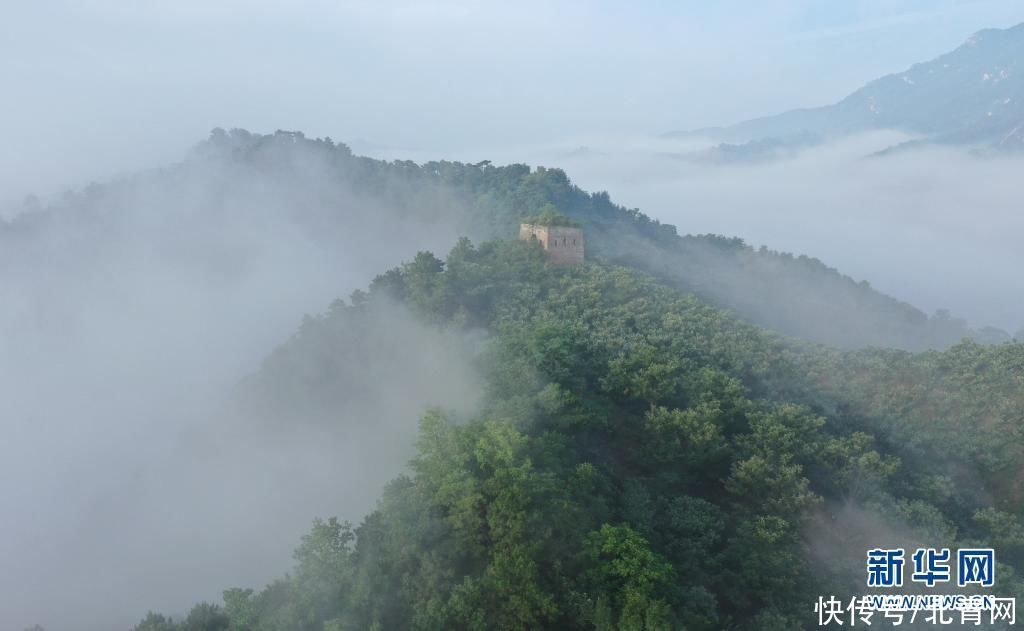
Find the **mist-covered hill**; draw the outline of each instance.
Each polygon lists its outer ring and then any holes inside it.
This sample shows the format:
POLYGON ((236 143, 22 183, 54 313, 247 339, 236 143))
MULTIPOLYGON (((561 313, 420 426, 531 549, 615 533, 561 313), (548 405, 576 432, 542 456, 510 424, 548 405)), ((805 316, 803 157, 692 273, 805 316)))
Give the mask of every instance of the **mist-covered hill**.
POLYGON ((203 603, 175 619, 151 612, 136 631, 320 629, 771 629, 815 628, 813 606, 818 595, 863 593, 865 549, 877 546, 996 546, 999 596, 1021 596, 1024 554, 1021 372, 1024 344, 961 344, 944 352, 838 351, 787 341, 630 269, 593 261, 577 267, 547 267, 538 247, 509 239, 475 246, 462 239, 443 261, 427 251, 375 279, 368 290, 310 320, 246 382, 241 396, 263 410, 270 398, 278 421, 299 431, 308 423, 364 423, 365 419, 331 416, 341 403, 335 389, 354 380, 343 365, 365 338, 385 339, 394 321, 379 315, 401 304, 426 327, 482 340, 475 362, 485 396, 473 414, 426 410, 410 470, 389 484, 375 510, 355 526, 333 519, 317 520, 296 549, 294 572, 264 587, 228 585, 221 603, 203 603))
MULTIPOLYGON (((842 353, 801 364, 799 371, 815 371, 815 387, 806 391, 783 360, 789 344, 752 326, 757 324, 790 337, 849 349, 870 344, 909 349, 949 346, 971 331, 950 316, 930 317, 813 259, 749 247, 736 237, 679 235, 675 228, 575 186, 561 169, 480 163, 385 161, 356 156, 344 145, 287 132, 265 135, 217 130, 182 162, 42 202, 29 201, 18 216, 0 223, 0 390, 10 431, 0 446, 0 490, 20 507, 0 543, 9 570, 0 574, 10 616, 87 630, 129 625, 146 608, 180 612, 202 592, 268 580, 287 565, 288 545, 316 514, 357 520, 372 509, 380 488, 412 455, 412 424, 427 405, 441 405, 449 419, 467 421, 531 388, 516 371, 490 377, 475 361, 486 362, 495 336, 517 345, 497 365, 542 361, 548 347, 575 353, 559 336, 568 314, 560 311, 538 326, 543 335, 523 348, 503 327, 524 326, 531 303, 567 292, 585 301, 604 301, 578 318, 571 335, 623 346, 621 359, 598 360, 592 376, 611 367, 648 397, 647 381, 677 384, 700 378, 698 368, 718 361, 705 349, 663 361, 649 353, 657 344, 635 336, 629 327, 650 319, 639 295, 627 312, 615 302, 630 284, 674 299, 687 316, 647 322, 644 337, 659 327, 730 350, 728 372, 769 368, 779 391, 750 391, 752 399, 806 404, 838 418, 856 403, 871 419, 907 418, 878 400, 844 398, 843 389, 918 380, 918 364, 895 351, 863 351, 879 371, 842 353), (560 278, 555 270, 535 270, 528 251, 492 244, 464 254, 464 266, 423 255, 375 283, 374 299, 357 309, 337 302, 324 318, 312 318, 242 386, 243 407, 224 409, 221 396, 304 319, 419 250, 449 251, 462 234, 480 241, 513 236, 521 217, 548 211, 564 213, 583 223, 594 273, 611 274, 617 282, 570 284, 540 296, 532 285, 560 278), (766 349, 732 347, 752 335, 772 342, 766 349), (497 300, 511 308, 496 319, 489 309, 497 300), (54 593, 66 607, 53 611, 54 593)), ((953 392, 924 390, 913 384, 897 394, 926 421, 936 409, 951 411, 942 427, 963 427, 953 392)), ((970 393, 969 404, 997 433, 983 435, 997 448, 1015 407, 1004 398, 970 393)), ((1012 357, 1014 346, 958 346, 960 357, 998 368, 996 349, 1012 357)), ((637 402, 609 410, 602 377, 598 395, 587 400, 587 414, 641 414, 637 402)), ((988 497, 975 483, 993 474, 966 474, 963 486, 988 497)), ((933 440, 914 424, 900 440, 933 440)), ((958 369, 924 378, 930 384, 959 374, 958 369)), ((997 394, 1015 383, 1000 371, 997 394)), ((939 433, 939 448, 963 443, 939 433)), ((962 383, 988 395, 989 382, 966 383, 962 383)), ((602 438, 587 448, 600 453, 602 438)))
POLYGON ((806 144, 809 138, 826 139, 869 130, 890 129, 905 131, 919 137, 919 142, 982 145, 1004 149, 1016 149, 1021 146, 1024 115, 1024 28, 1023 24, 1005 29, 986 29, 975 34, 955 50, 932 60, 915 65, 903 72, 884 76, 865 85, 837 103, 821 107, 792 110, 778 115, 754 119, 726 127, 676 133, 702 135, 732 144, 725 146, 733 156, 761 156, 767 142, 800 145, 806 144))
MULTIPOLYGON (((355 269, 347 265, 347 279, 396 263, 410 248, 446 248, 460 235, 486 239, 513 234, 520 219, 550 206, 586 225, 589 252, 598 257, 649 271, 671 286, 690 291, 713 304, 733 310, 748 321, 791 336, 844 348, 873 345, 914 350, 945 347, 969 335, 988 341, 1008 340, 1007 334, 998 330, 970 331, 963 322, 942 314, 932 318, 910 305, 873 290, 867 282, 857 282, 816 259, 748 246, 739 238, 710 235, 679 235, 675 226, 662 224, 639 211, 615 204, 606 193, 581 191, 562 169, 481 163, 385 161, 356 156, 344 145, 287 132, 259 136, 242 130, 217 130, 182 163, 69 195, 43 210, 27 211, 0 227, 4 261, 14 267, 38 260, 41 250, 59 266, 73 260, 82 270, 114 264, 111 251, 153 244, 153 256, 180 260, 198 273, 229 282, 294 245, 326 265, 336 265, 345 252, 359 252, 355 269)), ((331 282, 326 272, 316 282, 331 282)))

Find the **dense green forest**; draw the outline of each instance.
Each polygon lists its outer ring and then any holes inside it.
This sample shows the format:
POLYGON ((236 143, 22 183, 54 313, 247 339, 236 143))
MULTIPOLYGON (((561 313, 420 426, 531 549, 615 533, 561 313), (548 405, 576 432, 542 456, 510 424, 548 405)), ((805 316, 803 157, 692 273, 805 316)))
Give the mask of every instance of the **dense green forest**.
MULTIPOLYGON (((469 419, 436 408, 423 413, 415 457, 359 525, 318 519, 296 548, 294 571, 264 588, 232 587, 221 603, 201 603, 179 621, 152 612, 137 627, 137 631, 320 629, 791 629, 815 627, 813 605, 818 595, 863 593, 865 549, 880 545, 992 545, 998 550, 998 595, 1024 597, 1024 522, 1024 459, 1021 452, 1024 345, 963 342, 943 351, 837 350, 769 333, 648 273, 597 260, 575 267, 546 267, 538 246, 500 239, 475 246, 463 238, 443 261, 425 251, 304 325, 242 388, 252 394, 271 386, 297 409, 331 397, 333 357, 374 324, 375 307, 402 304, 424 322, 447 331, 486 332, 478 362, 486 399, 469 419)), ((558 172, 523 173, 509 180, 521 191, 566 182, 558 172)), ((637 233, 675 242, 674 231, 634 215, 637 233)), ((501 168, 457 166, 446 176, 505 177, 501 168)), ((738 243, 714 245, 741 258, 759 256, 738 243)), ((444 173, 444 164, 421 168, 444 173)))
POLYGON ((21 258, 20 237, 51 232, 54 252, 72 242, 85 257, 104 250, 97 236, 153 220, 151 215, 181 213, 184 222, 152 222, 165 249, 231 281, 245 262, 246 248, 224 249, 195 235, 226 236, 253 223, 308 231, 310 247, 349 248, 356 240, 402 252, 433 229, 433 242, 457 243, 444 260, 425 251, 312 318, 238 387, 239 406, 252 423, 276 422, 280 431, 302 423, 374 423, 374 418, 345 418, 341 400, 384 373, 353 374, 398 319, 380 318, 381 309, 399 309, 473 357, 484 395, 473 413, 424 409, 414 459, 382 494, 378 507, 355 526, 332 518, 317 522, 299 544, 292 572, 267 586, 230 586, 219 603, 202 603, 184 616, 147 615, 138 631, 409 628, 786 629, 812 627, 817 596, 863 592, 865 550, 879 545, 995 546, 999 555, 999 596, 1022 596, 1024 472, 1024 347, 999 330, 974 331, 944 312, 931 317, 809 258, 749 247, 740 238, 687 234, 574 185, 561 169, 482 163, 383 161, 354 155, 345 145, 286 132, 264 135, 218 130, 181 164, 88 189, 0 224, 0 264, 21 258), (512 240, 520 220, 582 225, 589 259, 580 267, 549 267, 536 247, 512 240), (281 213, 288 222, 258 223, 281 213))

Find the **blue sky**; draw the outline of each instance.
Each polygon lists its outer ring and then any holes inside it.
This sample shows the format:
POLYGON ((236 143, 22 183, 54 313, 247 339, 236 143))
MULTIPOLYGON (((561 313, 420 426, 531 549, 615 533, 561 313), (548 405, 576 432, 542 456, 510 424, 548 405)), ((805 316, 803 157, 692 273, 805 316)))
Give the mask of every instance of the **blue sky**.
POLYGON ((1024 6, 1017 0, 754 0, 615 2, 497 2, 381 0, 356 2, 239 0, 154 0, 150 2, 45 0, 8 7, 0 31, 0 83, 6 87, 0 129, 7 141, 0 150, 0 201, 34 191, 42 193, 173 160, 214 126, 240 126, 255 130, 296 129, 365 146, 406 147, 440 156, 467 148, 556 141, 589 134, 641 134, 727 123, 790 108, 833 102, 866 81, 952 49, 974 31, 987 27, 1007 27, 1024 20, 1024 6))

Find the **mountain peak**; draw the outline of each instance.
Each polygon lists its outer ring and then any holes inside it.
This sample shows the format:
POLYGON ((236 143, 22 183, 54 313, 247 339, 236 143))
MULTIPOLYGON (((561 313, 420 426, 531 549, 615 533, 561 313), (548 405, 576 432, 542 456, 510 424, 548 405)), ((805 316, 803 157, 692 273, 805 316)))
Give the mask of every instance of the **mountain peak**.
POLYGON ((723 142, 742 143, 771 139, 787 142, 794 138, 811 135, 825 139, 869 130, 890 129, 912 133, 924 142, 1007 147, 1002 140, 1016 130, 1024 119, 1024 22, 1005 29, 992 28, 975 32, 959 47, 932 60, 915 64, 905 71, 884 76, 869 82, 837 103, 822 107, 796 110, 743 122, 732 126, 707 131, 706 135, 723 142))
POLYGON ((980 30, 971 35, 964 43, 964 46, 974 46, 983 43, 989 43, 1000 38, 1007 37, 1020 37, 1024 36, 1024 22, 1014 26, 1001 29, 999 28, 988 28, 980 30))

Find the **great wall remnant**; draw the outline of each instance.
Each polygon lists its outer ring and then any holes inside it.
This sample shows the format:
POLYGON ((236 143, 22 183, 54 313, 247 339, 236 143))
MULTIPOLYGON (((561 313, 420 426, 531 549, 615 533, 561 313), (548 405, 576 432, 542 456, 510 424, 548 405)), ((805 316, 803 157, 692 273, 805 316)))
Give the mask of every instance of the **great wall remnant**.
POLYGON ((570 265, 584 263, 584 246, 583 231, 580 227, 541 224, 535 223, 521 223, 519 237, 524 240, 535 240, 539 242, 545 253, 546 260, 551 264, 570 265))

